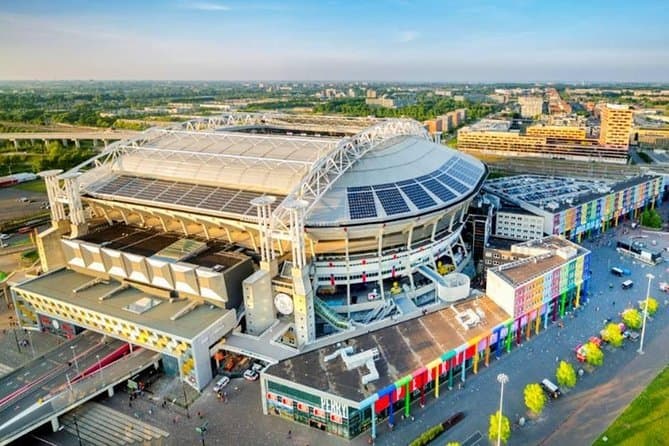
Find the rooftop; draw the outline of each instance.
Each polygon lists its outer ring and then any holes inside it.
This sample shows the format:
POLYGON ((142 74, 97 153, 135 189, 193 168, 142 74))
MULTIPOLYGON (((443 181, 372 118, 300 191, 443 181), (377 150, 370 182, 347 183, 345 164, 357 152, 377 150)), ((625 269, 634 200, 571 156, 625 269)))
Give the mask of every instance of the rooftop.
POLYGON ((483 119, 462 129, 472 131, 485 131, 504 132, 508 132, 511 127, 511 121, 501 120, 483 119))
POLYGON ((515 286, 529 281, 546 273, 578 256, 588 253, 589 251, 577 244, 558 236, 553 235, 542 238, 512 245, 511 251, 528 257, 487 270, 498 275, 510 284, 515 286))
POLYGON ((640 175, 618 181, 599 179, 590 179, 533 175, 519 175, 488 180, 484 184, 483 189, 487 192, 497 195, 519 206, 529 204, 543 209, 548 212, 556 213, 596 199, 605 195, 625 189, 650 180, 656 177, 651 175, 640 175))
POLYGON ((385 141, 359 159, 348 171, 337 180, 309 212, 306 221, 306 226, 321 226, 364 223, 381 219, 397 219, 411 217, 435 211, 456 203, 477 191, 486 175, 485 165, 472 156, 456 151, 416 136, 396 136, 385 141))
POLYGON ((191 340, 205 328, 224 316, 229 311, 212 305, 200 305, 175 320, 169 319, 191 304, 191 300, 171 300, 154 296, 132 286, 112 294, 112 297, 103 300, 99 299, 122 285, 119 281, 111 280, 98 283, 76 293, 72 290, 92 282, 93 277, 67 269, 62 269, 16 286, 17 289, 37 294, 43 297, 52 299, 124 320, 161 332, 191 340), (137 307, 138 301, 147 302, 146 298, 152 299, 153 303, 150 309, 140 312, 132 309, 137 307))
POLYGON ((77 239, 83 241, 99 245, 105 248, 143 256, 156 258, 168 262, 179 262, 183 261, 192 264, 211 268, 217 266, 228 268, 247 258, 245 255, 235 252, 239 247, 225 242, 206 240, 195 237, 186 237, 179 233, 166 233, 147 228, 141 228, 120 223, 110 226, 102 226, 77 239))
POLYGON ((456 304, 452 307, 350 339, 339 346, 333 345, 309 352, 280 362, 268 368, 266 373, 293 382, 343 397, 352 401, 360 401, 436 359, 442 354, 452 350, 481 335, 508 319, 510 317, 488 297, 484 296, 479 298, 456 304), (361 377, 369 372, 367 367, 363 366, 347 371, 343 360, 337 358, 326 362, 323 358, 346 346, 354 347, 354 354, 377 348, 381 357, 375 362, 380 378, 363 386, 361 377), (481 311, 484 316, 479 325, 466 330, 456 317, 458 312, 462 313, 468 309, 481 311))

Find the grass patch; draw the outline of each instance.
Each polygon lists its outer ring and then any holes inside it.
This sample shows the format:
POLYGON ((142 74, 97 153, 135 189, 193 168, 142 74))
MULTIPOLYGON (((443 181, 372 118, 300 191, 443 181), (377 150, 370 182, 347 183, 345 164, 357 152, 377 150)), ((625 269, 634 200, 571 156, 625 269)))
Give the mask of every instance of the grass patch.
POLYGON ((669 370, 667 366, 646 388, 593 444, 593 446, 616 445, 627 445, 631 446, 642 445, 662 445, 666 444, 669 425, 669 370), (608 441, 603 441, 602 437, 607 437, 608 441))
POLYGON ((31 192, 40 193, 46 194, 46 188, 45 183, 43 179, 38 179, 36 180, 18 184, 12 187, 17 189, 31 192))

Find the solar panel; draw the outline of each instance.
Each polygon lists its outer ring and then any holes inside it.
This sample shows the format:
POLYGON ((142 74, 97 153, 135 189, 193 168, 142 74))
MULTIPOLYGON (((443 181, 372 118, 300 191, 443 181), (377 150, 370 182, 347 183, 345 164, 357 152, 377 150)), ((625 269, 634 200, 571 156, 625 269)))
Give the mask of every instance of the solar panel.
POLYGON ((432 179, 422 183, 423 185, 442 200, 442 201, 447 202, 457 197, 456 195, 436 180, 432 179))
POLYGON ((470 189, 470 187, 466 186, 451 176, 447 174, 443 174, 436 178, 447 186, 461 194, 467 193, 470 189))
POLYGON ((371 186, 376 192, 376 190, 391 189, 396 187, 395 183, 386 183, 382 184, 373 185, 371 186))
POLYGON ((355 192, 370 191, 372 190, 371 186, 356 186, 354 187, 347 187, 347 192, 355 192))
POLYGON ((436 205, 436 203, 428 194, 421 185, 417 184, 407 184, 409 185, 402 186, 401 189, 418 209, 425 209, 436 205))
POLYGON ((421 182, 429 179, 433 177, 432 176, 430 173, 430 175, 426 175, 419 177, 415 178, 415 180, 421 182))
MULTIPOLYGON (((171 205, 177 204, 190 207, 248 215, 253 214, 255 209, 250 203, 251 199, 264 195, 259 193, 226 188, 200 185, 195 184, 122 175, 115 178, 95 191, 95 192, 123 197, 134 198, 171 205)), ((282 200, 284 196, 277 196, 277 200, 272 207, 276 207, 282 200)))
POLYGON ((448 173, 457 179, 471 186, 472 185, 476 184, 482 172, 481 167, 473 164, 465 160, 459 159, 453 166, 449 168, 448 173))
POLYGON ((375 217, 377 216, 376 207, 373 193, 369 191, 362 191, 364 192, 351 193, 347 193, 349 209, 349 214, 351 219, 359 219, 375 217))
POLYGON ((412 184, 416 184, 416 180, 412 179, 408 179, 408 180, 399 181, 395 183, 396 185, 401 186, 412 184))
POLYGON ((409 212, 410 210, 404 199, 397 188, 392 189, 377 190, 376 194, 383 208, 387 215, 392 215, 409 212))

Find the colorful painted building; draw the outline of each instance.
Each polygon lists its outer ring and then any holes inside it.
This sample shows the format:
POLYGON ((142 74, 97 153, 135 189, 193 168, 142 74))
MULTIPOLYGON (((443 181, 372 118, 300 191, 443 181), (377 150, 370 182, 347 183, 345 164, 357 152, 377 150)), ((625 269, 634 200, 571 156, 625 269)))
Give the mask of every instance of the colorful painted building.
POLYGON ((484 190, 524 209, 544 218, 543 232, 547 235, 558 235, 580 242, 583 236, 590 236, 618 225, 621 220, 636 219, 645 208, 653 208, 660 202, 664 187, 662 176, 642 175, 620 181, 588 180, 560 177, 548 177, 533 175, 521 175, 487 181, 484 186, 484 190))
POLYGON ((515 321, 528 328, 532 322, 538 326, 542 323, 538 315, 543 314, 545 325, 550 317, 554 320, 581 304, 587 293, 590 271, 590 251, 576 244, 558 236, 550 236, 543 238, 513 245, 510 251, 524 258, 487 270, 486 283, 491 299, 513 317, 515 321))

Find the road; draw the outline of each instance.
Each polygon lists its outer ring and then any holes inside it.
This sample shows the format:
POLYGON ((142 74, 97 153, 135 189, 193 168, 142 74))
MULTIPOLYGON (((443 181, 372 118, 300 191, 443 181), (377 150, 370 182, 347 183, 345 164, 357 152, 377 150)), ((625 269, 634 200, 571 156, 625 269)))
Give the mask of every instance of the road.
POLYGON ((116 340, 111 340, 106 344, 102 343, 102 336, 92 332, 85 332, 73 340, 16 370, 0 379, 0 426, 31 406, 40 399, 53 395, 67 388, 68 379, 74 379, 79 373, 96 364, 97 360, 96 355, 103 357, 120 347, 124 343, 116 340))

